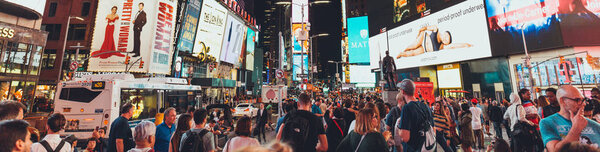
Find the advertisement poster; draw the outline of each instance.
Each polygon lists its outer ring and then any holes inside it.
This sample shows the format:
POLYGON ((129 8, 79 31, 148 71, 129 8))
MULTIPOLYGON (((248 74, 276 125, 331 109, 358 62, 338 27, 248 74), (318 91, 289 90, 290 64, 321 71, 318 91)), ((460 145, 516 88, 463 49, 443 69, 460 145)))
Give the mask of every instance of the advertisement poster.
POLYGON ((256 31, 255 33, 252 29, 248 28, 247 30, 246 47, 246 54, 245 52, 246 58, 246 69, 251 71, 254 70, 254 51, 256 43, 257 38, 256 35, 256 31))
MULTIPOLYGON (((485 8, 483 2, 474 0, 463 2, 420 19, 390 30, 386 33, 389 45, 389 55, 394 58, 397 69, 439 64, 488 57, 492 56, 491 52, 485 18, 485 8)), ((380 49, 381 58, 385 57, 385 49, 380 49)))
POLYGON ((245 68, 245 62, 247 46, 247 31, 249 28, 243 33, 243 36, 242 45, 241 50, 238 59, 237 65, 238 69, 245 68))
MULTIPOLYGON (((303 42, 297 40, 297 36, 300 35, 302 26, 302 24, 292 24, 292 37, 293 49, 293 53, 299 53, 303 52, 306 54, 307 54, 308 46, 308 41, 305 41, 303 42), (302 42, 302 47, 301 48, 301 44, 302 42)), ((306 28, 306 24, 304 25, 305 27, 303 28, 306 28)))
MULTIPOLYGON (((596 45, 600 44, 600 0, 552 0, 553 1, 559 1, 558 10, 559 15, 562 34, 565 46, 580 45, 596 45)), ((545 0, 550 2, 551 0, 545 0)))
POLYGON ((297 75, 302 74, 302 68, 304 69, 304 74, 307 75, 308 73, 308 56, 306 55, 303 56, 303 59, 301 54, 294 54, 293 57, 293 80, 295 81, 302 80, 302 78, 297 75), (302 61, 304 65, 304 67, 303 68, 302 66, 302 61))
POLYGON ((367 15, 362 17, 349 18, 347 19, 348 25, 347 29, 348 33, 349 63, 369 63, 369 42, 368 23, 368 19, 367 15))
POLYGON ((492 42, 491 46, 495 55, 504 55, 524 52, 523 37, 521 33, 524 32, 528 49, 530 51, 556 47, 562 46, 563 42, 560 29, 559 19, 557 15, 558 0, 538 0, 534 1, 512 0, 504 1, 486 1, 487 13, 487 19, 489 24, 490 38, 492 42))
POLYGON ((300 23, 305 22, 303 23, 308 23, 309 13, 308 0, 292 0, 293 5, 291 6, 292 8, 292 23, 300 23), (301 19, 303 18, 302 14, 304 14, 304 20, 301 19), (304 11, 302 11, 302 7, 304 7, 304 11))
POLYGON ((244 42, 243 40, 245 37, 247 28, 242 22, 232 15, 228 15, 226 27, 224 36, 222 44, 222 49, 220 57, 220 60, 229 63, 236 65, 239 61, 238 60, 240 56, 242 50, 242 46, 244 42))
POLYGON ((198 57, 203 61, 211 58, 218 62, 219 61, 221 49, 222 45, 221 45, 227 17, 227 9, 214 0, 204 0, 202 7, 201 14, 196 33, 195 42, 193 52, 194 56, 198 57))
POLYGON ((190 0, 187 4, 187 8, 185 11, 183 19, 178 42, 177 47, 178 50, 190 53, 192 53, 193 49, 195 36, 195 32, 197 29, 198 22, 200 14, 202 4, 202 0, 190 0))
POLYGON ((175 2, 167 0, 148 1, 136 0, 125 1, 119 0, 103 0, 98 2, 98 8, 91 46, 92 50, 88 68, 89 71, 102 72, 122 72, 126 71, 131 72, 169 74, 171 61, 175 22, 175 16, 177 7, 175 2), (130 56, 129 66, 126 66, 126 56, 130 56))

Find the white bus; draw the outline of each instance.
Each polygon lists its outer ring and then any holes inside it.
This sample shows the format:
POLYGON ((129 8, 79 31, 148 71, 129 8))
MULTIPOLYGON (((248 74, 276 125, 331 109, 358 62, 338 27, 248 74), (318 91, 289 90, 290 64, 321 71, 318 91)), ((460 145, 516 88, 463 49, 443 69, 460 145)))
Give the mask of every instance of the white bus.
POLYGON ((128 101, 134 105, 134 115, 129 122, 131 128, 142 120, 148 120, 153 121, 157 112, 164 107, 175 107, 178 113, 184 112, 189 106, 197 107, 201 90, 200 86, 188 85, 187 79, 169 78, 136 78, 131 74, 102 74, 100 75, 88 75, 68 81, 60 82, 57 87, 54 112, 64 114, 67 120, 67 125, 62 135, 74 134, 78 139, 89 138, 96 127, 107 127, 107 137, 109 132, 111 123, 119 116, 120 107, 128 101))

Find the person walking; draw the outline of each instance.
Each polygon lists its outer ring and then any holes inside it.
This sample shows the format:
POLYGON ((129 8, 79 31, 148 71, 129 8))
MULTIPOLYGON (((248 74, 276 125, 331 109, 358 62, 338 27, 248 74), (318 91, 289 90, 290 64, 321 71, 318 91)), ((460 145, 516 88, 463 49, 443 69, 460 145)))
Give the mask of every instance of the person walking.
POLYGON ((181 115, 180 115, 176 126, 176 130, 173 134, 170 141, 169 146, 169 152, 179 152, 179 147, 182 135, 186 132, 192 128, 192 123, 194 123, 190 114, 186 113, 185 113, 181 115))
POLYGON ((498 103, 494 101, 489 107, 489 117, 492 122, 494 130, 496 135, 495 136, 502 139, 503 137, 502 130, 502 126, 503 116, 502 110, 498 105, 498 103))
POLYGON ((128 121, 133 115, 133 105, 130 103, 126 103, 121 107, 120 112, 121 115, 111 123, 109 135, 109 139, 108 150, 110 152, 123 152, 127 151, 135 146, 133 139, 132 132, 129 126, 128 121))
POLYGON ((343 118, 343 110, 340 108, 333 108, 333 106, 331 106, 326 110, 325 115, 326 113, 325 118, 328 128, 327 126, 326 130, 328 145, 332 148, 328 148, 328 152, 335 152, 336 150, 337 149, 333 147, 337 147, 346 134, 343 130, 347 124, 343 118))
POLYGON ((157 152, 168 152, 169 148, 170 141, 173 134, 176 130, 176 125, 174 124, 176 119, 177 114, 175 110, 175 108, 169 107, 171 108, 167 108, 164 112, 164 121, 156 127, 156 131, 155 135, 156 139, 156 142, 154 146, 154 150, 157 152))
POLYGON ((433 103, 433 118, 436 131, 436 142, 441 145, 441 146, 445 152, 453 152, 453 151, 450 147, 450 141, 446 139, 450 139, 449 136, 450 132, 449 130, 449 126, 451 119, 449 115, 449 113, 446 109, 444 105, 443 107, 441 101, 437 101, 433 103))
POLYGON ((459 122, 460 134, 459 134, 461 142, 461 148, 466 152, 471 152, 473 148, 471 148, 474 144, 474 140, 472 126, 472 114, 470 110, 469 111, 470 107, 468 103, 462 103, 461 106, 462 111, 459 112, 460 118, 459 122))
POLYGON ((352 152, 350 151, 359 152, 369 152, 373 151, 384 152, 389 151, 387 145, 387 141, 392 135, 388 132, 384 135, 378 132, 379 128, 379 122, 375 110, 370 108, 366 108, 359 111, 358 117, 357 118, 356 129, 350 132, 339 144, 336 149, 337 152, 352 152))
POLYGON ((256 127, 254 133, 255 136, 259 136, 258 137, 259 142, 268 142, 266 141, 265 132, 265 126, 267 123, 269 115, 267 110, 265 109, 264 104, 260 104, 260 108, 257 115, 256 120, 256 127), (262 140, 260 139, 262 133, 262 140))
POLYGON ((483 129, 484 131, 482 120, 483 117, 481 108, 477 107, 477 102, 474 102, 471 108, 469 109, 472 115, 472 123, 471 123, 475 140, 475 144, 474 146, 476 150, 485 150, 483 149, 487 147, 484 146, 484 140, 483 129))
POLYGON ((546 98, 549 103, 549 105, 542 107, 542 118, 545 118, 560 111, 560 106, 556 97, 556 94, 557 90, 553 88, 549 88, 545 90, 546 96, 546 98))
POLYGON ((285 118, 277 135, 276 139, 281 141, 286 142, 292 147, 293 147, 294 151, 303 152, 327 151, 328 147, 327 139, 322 121, 322 119, 320 119, 310 111, 311 109, 310 97, 307 93, 303 93, 299 95, 298 106, 298 110, 288 113, 285 118))
POLYGON ((223 152, 232 152, 236 151, 241 148, 248 146, 260 146, 260 144, 258 140, 254 138, 249 137, 251 132, 252 123, 250 118, 244 116, 237 121, 237 126, 236 124, 235 132, 237 136, 231 139, 226 143, 224 147, 223 152))
POLYGON ((194 111, 193 117, 195 124, 194 128, 186 132, 182 135, 179 147, 179 152, 195 152, 199 151, 208 152, 214 152, 216 148, 215 147, 215 142, 214 135, 208 130, 204 127, 207 122, 208 111, 204 109, 199 109, 194 111))
POLYGON ((415 91, 415 85, 413 81, 408 79, 402 80, 399 85, 399 89, 403 96, 404 101, 409 102, 401 109, 400 125, 399 127, 400 131, 399 135, 404 143, 407 143, 403 147, 403 151, 416 151, 429 150, 436 144, 432 143, 425 145, 426 139, 430 138, 427 133, 433 131, 434 127, 432 126, 434 123, 431 111, 425 103, 419 101, 414 97, 415 91))
POLYGON ((0 137, 2 137, 0 140, 0 152, 29 152, 32 148, 32 141, 30 140, 31 134, 28 130, 29 125, 26 121, 17 119, 13 119, 9 120, 4 120, 0 121, 0 137))

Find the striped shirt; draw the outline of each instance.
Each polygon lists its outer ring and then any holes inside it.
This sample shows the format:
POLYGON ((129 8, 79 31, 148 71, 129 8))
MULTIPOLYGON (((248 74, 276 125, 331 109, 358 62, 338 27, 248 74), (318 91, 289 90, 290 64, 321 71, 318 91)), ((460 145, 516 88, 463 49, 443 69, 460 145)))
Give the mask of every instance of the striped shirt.
POLYGON ((435 127, 442 128, 442 129, 447 137, 450 134, 448 125, 449 127, 448 121, 445 115, 441 113, 434 112, 433 115, 434 123, 435 127))

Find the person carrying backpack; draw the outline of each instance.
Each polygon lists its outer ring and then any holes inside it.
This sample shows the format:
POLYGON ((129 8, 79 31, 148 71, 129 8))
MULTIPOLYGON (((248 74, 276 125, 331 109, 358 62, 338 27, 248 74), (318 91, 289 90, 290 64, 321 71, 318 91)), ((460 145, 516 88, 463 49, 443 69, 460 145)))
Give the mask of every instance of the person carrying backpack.
POLYGON ((215 152, 215 146, 214 135, 206 129, 204 127, 207 121, 207 117, 208 113, 205 109, 199 109, 194 112, 193 118, 195 123, 196 124, 194 128, 188 131, 182 135, 179 148, 179 151, 184 152, 215 152))
POLYGON ((59 132, 64 129, 66 123, 66 119, 63 114, 58 113, 54 113, 48 117, 46 128, 49 133, 39 142, 31 145, 31 151, 34 152, 72 152, 72 146, 65 140, 60 137, 59 132))
POLYGON ((414 96, 415 92, 415 85, 413 81, 408 79, 404 79, 399 85, 400 90, 403 94, 404 101, 409 101, 402 109, 400 119, 401 119, 399 127, 400 131, 399 136, 400 134, 402 141, 406 143, 403 148, 404 151, 435 151, 437 146, 433 119, 432 114, 430 110, 426 104, 416 100, 414 96))
POLYGON ((280 129, 277 134, 277 139, 290 145, 295 151, 304 152, 327 151, 328 147, 327 139, 325 130, 322 123, 322 119, 320 119, 310 111, 311 109, 311 104, 310 97, 307 93, 303 93, 299 95, 298 106, 298 110, 293 111, 286 115, 280 129))

